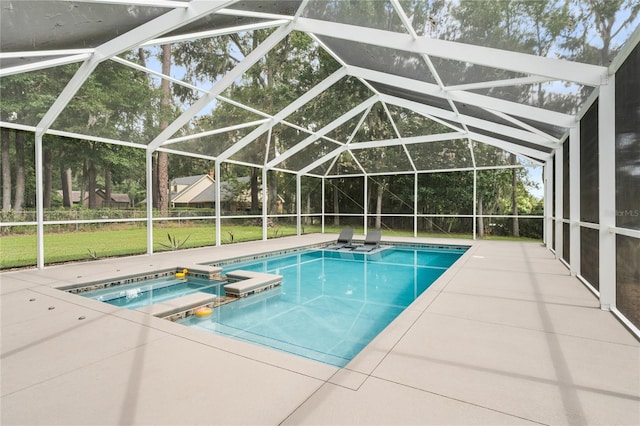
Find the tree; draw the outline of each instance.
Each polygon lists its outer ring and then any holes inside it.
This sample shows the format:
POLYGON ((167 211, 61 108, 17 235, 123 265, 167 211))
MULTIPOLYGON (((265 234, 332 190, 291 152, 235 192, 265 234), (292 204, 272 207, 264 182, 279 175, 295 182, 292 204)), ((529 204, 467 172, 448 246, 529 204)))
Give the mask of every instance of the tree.
MULTIPOLYGON (((518 171, 515 167, 511 170, 512 172, 512 199, 511 197, 512 205, 512 213, 513 217, 512 234, 515 237, 520 237, 519 225, 518 216, 518 186, 519 182, 518 175, 518 171)), ((512 165, 517 165, 517 158, 515 154, 510 155, 512 165)))
MULTIPOLYGON (((380 104, 376 104, 366 118, 361 127, 358 131, 354 140, 358 141, 381 140, 389 139, 395 136, 393 128, 384 108, 380 104)), ((369 149, 358 153, 358 159, 365 171, 376 170, 387 165, 394 165, 399 160, 398 156, 406 155, 402 152, 399 152, 392 148, 384 148, 379 148, 369 149)), ((370 191, 371 197, 375 202, 375 228, 380 229, 382 225, 383 196, 389 184, 389 180, 388 176, 377 176, 375 182, 375 196, 373 191, 370 191)), ((369 197, 369 193, 365 196, 369 197)))
MULTIPOLYGON (((158 180, 157 185, 157 205, 161 216, 166 216, 168 212, 169 202, 169 174, 168 153, 161 151, 157 153, 157 176, 158 180)), ((163 130, 167 128, 169 124, 168 120, 170 108, 172 101, 171 90, 168 79, 162 79, 161 84, 161 117, 160 129, 163 130)), ((162 45, 162 73, 169 76, 171 72, 171 45, 162 45)))
POLYGON ((580 62, 585 62, 604 66, 608 65, 619 48, 614 43, 615 37, 621 32, 628 29, 640 12, 640 4, 635 0, 586 0, 580 3, 580 7, 573 7, 568 10, 571 15, 570 25, 564 34, 564 39, 561 45, 564 50, 563 57, 580 62), (600 40, 593 38, 593 32, 598 34, 600 40))
MULTIPOLYGON (((240 82, 227 89, 225 96, 271 115, 275 114, 304 93, 336 69, 336 63, 305 34, 295 32, 286 37, 243 75, 240 82), (320 55, 325 55, 320 61, 320 55)), ((176 63, 186 68, 185 79, 191 82, 208 80, 214 82, 230 70, 269 36, 272 30, 256 30, 251 32, 200 40, 177 45, 174 52, 176 63)), ((234 159, 257 165, 264 164, 266 158, 274 158, 277 152, 282 152, 297 142, 297 133, 287 126, 279 125, 273 127, 270 141, 266 132, 235 155, 234 159)), ((201 117, 194 121, 194 132, 257 119, 255 113, 219 100, 210 115, 201 117)), ((210 155, 217 155, 246 135, 246 131, 234 131, 218 137, 214 144, 203 139, 200 149, 210 155)), ((258 203, 260 168, 252 168, 250 179, 252 212, 258 210, 258 203)), ((194 95, 189 90, 181 89, 177 92, 182 103, 192 99, 194 95)), ((293 120, 306 127, 314 124, 297 115, 293 120)), ((320 112, 327 115, 327 109, 320 112)))
POLYGON ((2 172, 2 211, 7 212, 11 210, 12 181, 11 176, 10 149, 10 130, 4 127, 0 129, 1 156, 2 172))
POLYGON ((25 181, 25 132, 21 131, 17 131, 15 135, 15 151, 16 155, 15 174, 15 193, 13 206, 14 210, 17 214, 21 213, 24 206, 26 182, 25 181))
POLYGON ((71 168, 66 167, 60 162, 60 175, 62 191, 63 207, 69 207, 69 208, 73 206, 72 191, 72 172, 71 168))
MULTIPOLYGON (((436 215, 468 215, 473 213, 473 173, 465 170, 460 172, 446 172, 422 174, 418 178, 418 197, 420 213, 436 215)), ((469 224, 460 218, 444 217, 431 217, 427 219, 424 231, 432 232, 435 228, 441 232, 450 232, 454 230, 458 232, 469 232, 469 224)))
POLYGON ((50 208, 51 206, 52 193, 53 181, 53 153, 50 147, 44 147, 43 160, 43 208, 50 208))

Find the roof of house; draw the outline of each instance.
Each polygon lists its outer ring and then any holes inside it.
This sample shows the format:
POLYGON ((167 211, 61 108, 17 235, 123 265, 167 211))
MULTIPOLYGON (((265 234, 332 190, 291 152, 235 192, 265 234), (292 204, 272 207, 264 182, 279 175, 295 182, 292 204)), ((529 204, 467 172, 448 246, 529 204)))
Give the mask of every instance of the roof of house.
POLYGON ((200 180, 206 176, 208 175, 204 174, 200 174, 202 175, 198 175, 182 177, 174 178, 171 182, 172 185, 192 185, 200 180))
POLYGON ((215 186, 213 183, 207 187, 201 192, 191 199, 190 202, 199 203, 211 202, 215 202, 215 186))
MULTIPOLYGON (((111 193, 111 201, 121 203, 130 203, 131 201, 129 194, 123 193, 111 193)), ((83 191, 75 190, 71 192, 71 202, 76 203, 81 203, 81 195, 83 191)), ((96 192, 98 194, 102 197, 104 197, 105 193, 104 189, 97 189, 96 192)), ((83 198, 85 201, 89 195, 88 191, 84 191, 84 197, 83 198)), ((56 193, 60 196, 64 195, 62 190, 57 190, 56 193)))
MULTIPOLYGON (((131 199, 130 200, 129 194, 123 193, 113 193, 112 191, 111 196, 111 201, 121 203, 130 203, 131 199)), ((102 189, 99 189, 95 191, 103 197, 106 195, 106 191, 102 189)))
MULTIPOLYGON (((172 180, 172 187, 175 185, 186 185, 186 187, 177 192, 171 192, 170 196, 171 202, 184 203, 214 203, 216 195, 215 181, 211 178, 208 185, 201 191, 197 194, 183 200, 177 200, 183 195, 190 191, 193 191, 194 186, 207 177, 211 177, 207 174, 199 175, 176 178, 172 180)), ((220 182, 221 190, 220 197, 221 201, 227 201, 234 197, 234 182, 226 181, 220 182)), ((250 177, 245 176, 236 178, 233 180, 241 184, 246 184, 250 182, 250 177)))

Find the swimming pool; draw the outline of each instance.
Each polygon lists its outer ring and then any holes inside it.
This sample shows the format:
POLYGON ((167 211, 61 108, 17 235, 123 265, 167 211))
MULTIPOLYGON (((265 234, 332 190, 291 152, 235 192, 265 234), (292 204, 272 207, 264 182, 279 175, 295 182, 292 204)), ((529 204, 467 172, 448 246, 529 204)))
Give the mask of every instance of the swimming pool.
POLYGON ((137 309, 198 292, 210 294, 219 297, 225 293, 222 287, 226 282, 204 279, 190 276, 186 279, 180 279, 173 276, 165 276, 145 280, 124 285, 110 286, 80 293, 82 296, 105 302, 113 305, 130 309, 137 309))
POLYGON ((190 317, 177 322, 186 326, 220 334, 284 351, 336 366, 344 366, 462 255, 467 248, 388 247, 374 254, 324 250, 307 250, 261 259, 223 265, 223 274, 235 270, 246 270, 283 275, 282 286, 216 308, 211 316, 203 318, 190 317))

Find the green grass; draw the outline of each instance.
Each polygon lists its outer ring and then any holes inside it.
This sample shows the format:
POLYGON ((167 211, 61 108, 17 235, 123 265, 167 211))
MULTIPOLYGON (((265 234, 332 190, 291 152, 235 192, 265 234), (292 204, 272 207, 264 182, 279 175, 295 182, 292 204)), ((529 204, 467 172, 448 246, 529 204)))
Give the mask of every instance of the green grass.
MULTIPOLYGON (((71 232, 45 233, 44 250, 46 264, 88 260, 146 253, 146 228, 134 224, 117 227, 105 227, 91 230, 71 232)), ((216 245, 215 237, 216 229, 211 225, 166 225, 153 227, 154 252, 168 251, 172 249, 171 237, 181 249, 216 245)), ((27 267, 36 265, 36 234, 14 234, 0 237, 0 269, 27 267)), ((224 225, 221 236, 222 244, 262 240, 262 226, 224 225)), ((296 226, 284 225, 268 229, 268 238, 296 235, 296 226)), ((452 234, 420 233, 419 237, 448 238, 459 238, 472 239, 472 234, 452 234)), ((484 239, 526 241, 541 241, 536 239, 495 236, 489 236, 484 239)), ((384 230, 385 235, 413 237, 413 231, 404 231, 384 230)), ((304 233, 321 233, 321 225, 304 225, 304 233)), ((341 227, 325 226, 325 233, 340 233, 341 227)), ((363 228, 355 230, 356 234, 363 234, 363 228)))
MULTIPOLYGON (((140 254, 146 253, 146 228, 133 225, 128 227, 107 227, 107 228, 73 232, 45 233, 44 242, 46 264, 140 254)), ((172 249, 171 237, 181 249, 216 245, 216 226, 200 225, 180 225, 174 226, 153 227, 154 252, 168 251, 172 249)), ((0 237, 0 269, 5 269, 36 265, 36 234, 16 234, 0 237)), ((237 226, 225 226, 221 236, 222 244, 262 240, 262 226, 237 226)), ((268 238, 296 235, 296 229, 292 226, 280 226, 268 229, 268 238)), ((305 227, 305 233, 320 232, 320 226, 305 227)))

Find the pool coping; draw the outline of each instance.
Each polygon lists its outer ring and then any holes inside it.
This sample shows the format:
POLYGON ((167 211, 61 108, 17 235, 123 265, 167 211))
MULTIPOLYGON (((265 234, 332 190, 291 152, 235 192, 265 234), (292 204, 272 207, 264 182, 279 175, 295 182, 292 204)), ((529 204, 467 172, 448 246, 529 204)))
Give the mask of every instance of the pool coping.
POLYGON ((61 283, 53 285, 50 287, 75 294, 101 289, 120 286, 152 279, 171 276, 185 269, 188 269, 188 275, 197 278, 212 280, 220 280, 222 268, 210 265, 193 263, 189 264, 182 262, 173 267, 163 268, 151 272, 147 272, 136 274, 131 273, 116 277, 94 281, 79 281, 72 284, 61 283))

